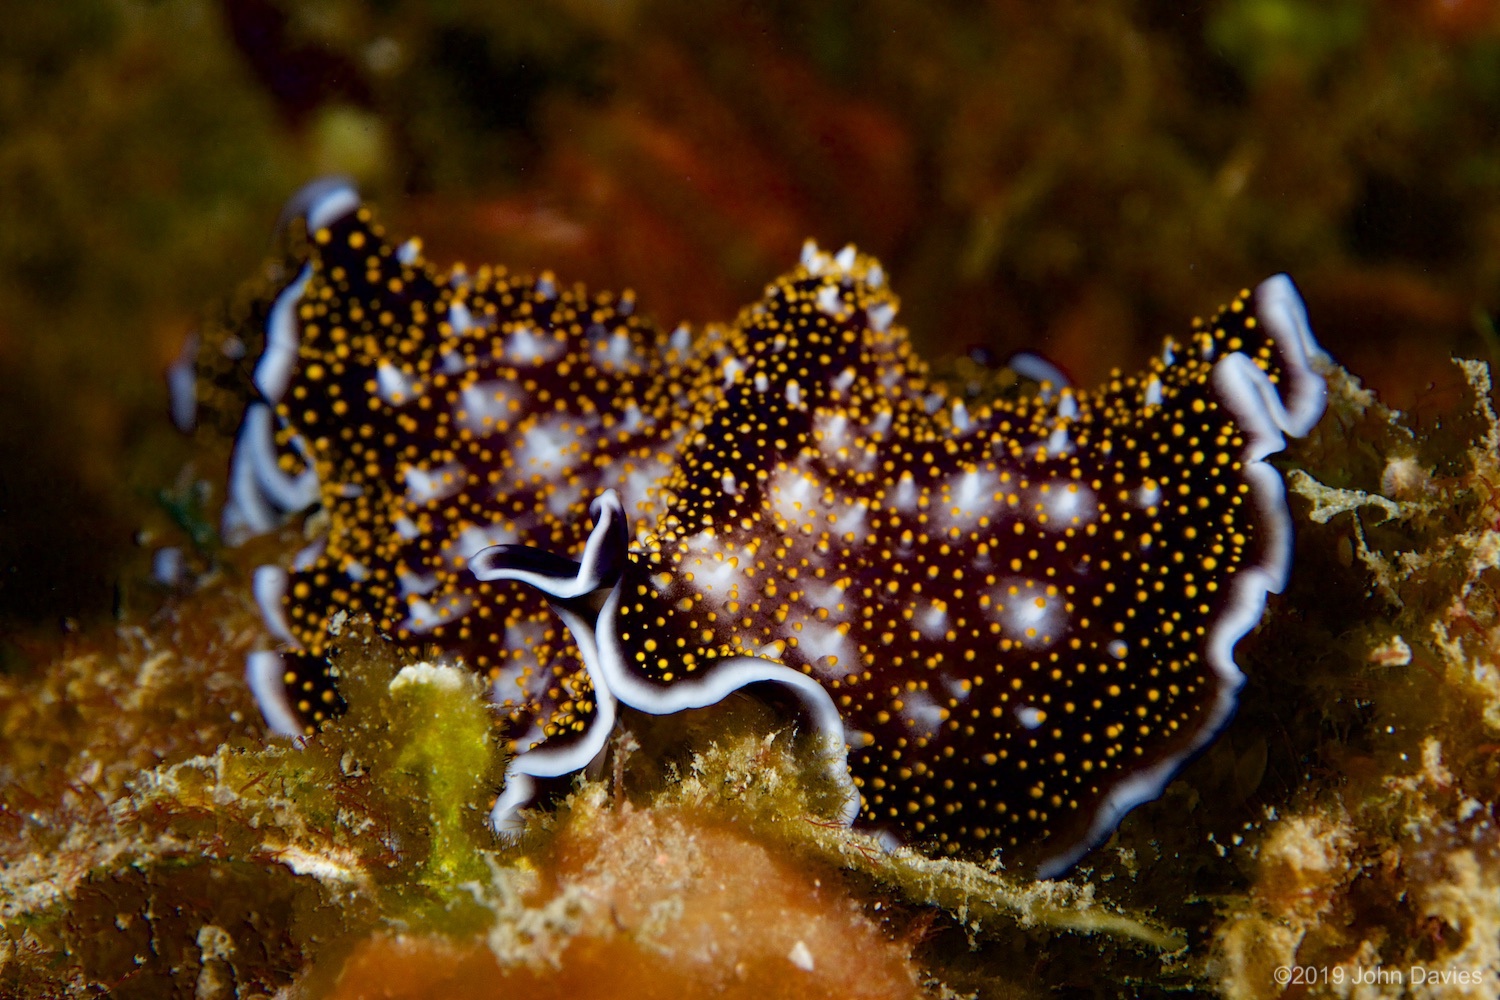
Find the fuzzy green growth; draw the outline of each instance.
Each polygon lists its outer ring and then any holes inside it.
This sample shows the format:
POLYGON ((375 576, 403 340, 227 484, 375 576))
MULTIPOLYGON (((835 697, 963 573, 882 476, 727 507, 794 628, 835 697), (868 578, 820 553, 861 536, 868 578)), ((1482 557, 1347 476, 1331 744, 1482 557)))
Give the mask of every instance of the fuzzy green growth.
POLYGON ((480 855, 474 821, 476 808, 489 799, 484 782, 495 753, 491 722, 482 698, 482 686, 477 676, 454 667, 421 663, 403 668, 387 686, 388 715, 393 742, 399 748, 394 761, 395 772, 415 782, 426 798, 431 844, 421 878, 430 884, 440 885, 482 879, 489 872, 480 855))
POLYGON ((381 908, 387 913, 425 914, 437 926, 469 926, 463 915, 474 908, 467 886, 490 879, 489 854, 495 843, 486 821, 494 790, 501 786, 507 758, 493 731, 493 719, 483 697, 483 681, 467 671, 450 666, 399 663, 390 647, 355 628, 345 638, 344 653, 336 659, 340 689, 349 706, 346 713, 324 728, 308 748, 337 767, 338 780, 358 788, 351 811, 347 800, 338 825, 364 828, 360 839, 366 844, 384 842, 389 853, 378 877, 392 897, 381 908))

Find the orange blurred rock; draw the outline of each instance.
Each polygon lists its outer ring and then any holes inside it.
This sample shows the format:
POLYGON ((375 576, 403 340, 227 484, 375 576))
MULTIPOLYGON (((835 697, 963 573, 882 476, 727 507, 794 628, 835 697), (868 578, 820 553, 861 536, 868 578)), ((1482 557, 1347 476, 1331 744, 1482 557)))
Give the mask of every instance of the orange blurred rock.
POLYGON ((357 946, 328 995, 335 1000, 464 1000, 524 996, 531 1000, 553 997, 638 998, 706 996, 755 998, 887 998, 921 996, 907 941, 893 940, 838 885, 771 852, 731 827, 664 809, 592 809, 585 802, 540 858, 535 886, 482 937, 457 942, 437 936, 378 935, 357 946))

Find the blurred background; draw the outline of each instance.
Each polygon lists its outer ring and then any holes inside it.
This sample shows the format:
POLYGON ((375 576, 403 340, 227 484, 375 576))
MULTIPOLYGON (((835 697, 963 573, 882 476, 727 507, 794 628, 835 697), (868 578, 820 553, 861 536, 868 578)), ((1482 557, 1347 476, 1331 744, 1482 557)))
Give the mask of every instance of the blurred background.
POLYGON ((223 481, 168 424, 163 373, 196 323, 262 267, 282 202, 307 180, 333 171, 355 177, 395 236, 420 235, 436 261, 493 262, 635 291, 659 322, 727 320, 793 261, 806 236, 834 249, 851 240, 884 260, 919 350, 938 362, 979 348, 1000 359, 1023 348, 1048 355, 1084 386, 1144 361, 1161 339, 1274 271, 1294 274, 1330 353, 1420 422, 1439 419, 1463 398, 1449 355, 1492 358, 1500 299, 1500 3, 1495 0, 796 0, 733 3, 704 0, 302 0, 7 0, 0 37, 0 667, 14 670, 68 630, 107 624, 146 571, 157 529, 191 477, 223 481))

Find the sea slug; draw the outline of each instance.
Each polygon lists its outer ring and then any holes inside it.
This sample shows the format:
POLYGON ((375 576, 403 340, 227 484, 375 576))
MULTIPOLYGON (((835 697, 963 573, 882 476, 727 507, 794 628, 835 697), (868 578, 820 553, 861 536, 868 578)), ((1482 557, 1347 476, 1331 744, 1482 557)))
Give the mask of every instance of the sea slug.
POLYGON ((996 851, 1045 875, 1065 870, 1224 726, 1243 680, 1232 652, 1288 577, 1292 533, 1280 474, 1263 460, 1317 423, 1324 407, 1323 358, 1291 280, 1275 276, 1173 341, 1137 376, 1116 375, 1095 392, 1055 384, 1022 399, 969 406, 932 381, 911 348, 881 265, 850 247, 831 255, 808 243, 800 263, 729 324, 664 330, 637 313, 634 299, 487 267, 438 273, 413 242, 392 244, 348 185, 329 181, 307 189, 288 212, 306 223, 305 249, 241 362, 254 389, 234 447, 224 530, 232 539, 268 531, 308 509, 320 509, 318 539, 283 565, 261 567, 253 584, 275 647, 251 655, 248 679, 272 729, 299 735, 338 709, 327 659, 341 615, 366 614, 391 640, 483 671, 516 754, 491 818, 499 831, 513 827, 538 778, 568 774, 600 753, 621 704, 654 714, 707 705, 750 683, 782 685, 830 747, 830 766, 848 793, 845 818, 938 851, 996 851))

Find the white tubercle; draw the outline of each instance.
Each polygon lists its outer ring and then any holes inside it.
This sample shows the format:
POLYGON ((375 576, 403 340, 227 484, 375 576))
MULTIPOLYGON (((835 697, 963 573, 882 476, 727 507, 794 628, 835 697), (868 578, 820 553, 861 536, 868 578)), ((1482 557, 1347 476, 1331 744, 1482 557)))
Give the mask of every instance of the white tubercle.
POLYGON ((419 394, 415 380, 387 361, 383 360, 378 365, 376 375, 377 393, 383 401, 392 406, 401 406, 411 401, 419 394))
POLYGON ((956 432, 963 434, 972 429, 973 424, 967 409, 962 401, 955 401, 952 408, 952 423, 956 432))
POLYGON ((463 302, 455 301, 450 304, 449 311, 449 323, 455 335, 462 335, 476 326, 471 312, 463 302))
POLYGON ((1153 375, 1147 381, 1144 394, 1144 402, 1146 406, 1161 406, 1163 402, 1163 388, 1160 379, 1153 375))
POLYGON ((1057 408, 1058 416, 1068 420, 1076 419, 1080 413, 1075 395, 1070 388, 1063 388, 1060 393, 1057 408))
POLYGON ((837 316, 842 310, 842 299, 838 287, 834 285, 824 285, 818 291, 816 297, 816 306, 822 312, 831 316, 837 316))
POLYGON ((892 303, 882 302, 867 309, 867 318, 871 329, 878 333, 884 333, 889 330, 896 315, 896 308, 892 303))
POLYGON ((462 464, 456 462, 443 465, 429 471, 410 465, 404 472, 407 503, 418 506, 451 497, 463 488, 467 476, 465 468, 462 464))

